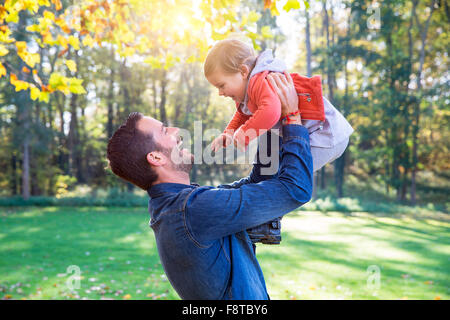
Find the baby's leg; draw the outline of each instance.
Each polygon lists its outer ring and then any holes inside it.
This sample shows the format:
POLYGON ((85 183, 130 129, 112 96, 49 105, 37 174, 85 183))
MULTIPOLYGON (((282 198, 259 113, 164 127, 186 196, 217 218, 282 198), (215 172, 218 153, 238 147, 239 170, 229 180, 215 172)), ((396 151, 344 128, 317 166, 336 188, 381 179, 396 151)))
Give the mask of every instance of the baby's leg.
POLYGON ((311 147, 311 151, 313 162, 313 171, 315 172, 322 168, 326 164, 332 162, 341 156, 344 152, 347 147, 349 142, 349 138, 348 138, 342 142, 331 148, 311 147))
MULTIPOLYGON (((277 174, 280 160, 280 150, 281 138, 274 131, 269 131, 258 137, 258 147, 253 166, 253 176, 257 178, 257 182, 268 179, 277 174)), ((278 218, 247 230, 249 236, 253 244, 260 242, 266 244, 279 244, 281 241, 281 218, 278 218)))

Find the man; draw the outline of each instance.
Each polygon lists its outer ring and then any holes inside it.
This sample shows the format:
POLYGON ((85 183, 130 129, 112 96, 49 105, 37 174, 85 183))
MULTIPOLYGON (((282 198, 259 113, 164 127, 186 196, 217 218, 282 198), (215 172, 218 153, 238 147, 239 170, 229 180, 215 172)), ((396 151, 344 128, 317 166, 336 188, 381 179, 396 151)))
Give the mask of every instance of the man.
POLYGON ((264 278, 246 229, 254 227, 284 215, 310 200, 312 189, 312 160, 310 150, 308 130, 301 125, 300 114, 284 117, 297 110, 298 100, 290 75, 271 74, 268 78, 280 97, 282 108, 282 133, 281 158, 279 172, 269 179, 253 176, 229 187, 201 187, 190 183, 189 174, 194 157, 187 149, 181 149, 178 128, 167 128, 158 120, 135 113, 131 114, 126 123, 115 132, 108 144, 108 157, 112 171, 117 175, 149 192, 150 225, 154 232, 161 261, 168 279, 182 299, 269 299, 264 278))

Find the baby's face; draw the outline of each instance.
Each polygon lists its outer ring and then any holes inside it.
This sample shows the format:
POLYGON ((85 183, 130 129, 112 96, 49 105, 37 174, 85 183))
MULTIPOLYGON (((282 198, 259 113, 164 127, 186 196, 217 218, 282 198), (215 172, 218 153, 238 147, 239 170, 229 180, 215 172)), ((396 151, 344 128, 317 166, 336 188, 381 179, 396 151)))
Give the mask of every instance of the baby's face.
POLYGON ((219 95, 232 98, 235 102, 240 103, 244 100, 245 95, 245 91, 247 80, 248 75, 244 72, 228 73, 223 72, 219 67, 212 74, 207 77, 207 80, 219 90, 219 95))

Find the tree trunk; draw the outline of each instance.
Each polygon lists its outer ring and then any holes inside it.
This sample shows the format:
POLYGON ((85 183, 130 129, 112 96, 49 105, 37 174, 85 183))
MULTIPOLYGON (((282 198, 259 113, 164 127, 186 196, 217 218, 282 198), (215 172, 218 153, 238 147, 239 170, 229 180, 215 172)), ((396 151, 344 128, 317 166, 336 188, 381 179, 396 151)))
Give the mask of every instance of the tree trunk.
MULTIPOLYGON (((31 122, 30 115, 30 110, 33 104, 31 100, 28 95, 28 91, 21 91, 17 93, 17 102, 18 108, 17 108, 20 127, 21 127, 21 136, 23 137, 22 144, 23 157, 22 158, 22 197, 26 200, 28 200, 30 196, 30 126, 31 122)), ((19 80, 25 80, 25 76, 21 70, 19 73, 19 80)), ((24 64, 22 62, 19 67, 22 68, 24 64)))
POLYGON ((162 73, 161 81, 160 82, 161 86, 160 95, 160 103, 159 107, 160 113, 160 121, 166 124, 167 126, 167 115, 165 105, 166 107, 166 89, 168 82, 167 78, 166 77, 167 74, 165 70, 162 73))
POLYGON ((17 195, 17 158, 14 152, 15 151, 13 151, 11 159, 11 166, 12 170, 11 179, 11 192, 13 196, 16 195, 17 195))
MULTIPOLYGON (((307 58, 306 61, 307 77, 311 77, 312 75, 312 70, 311 61, 312 57, 311 48, 311 43, 310 22, 309 11, 307 7, 305 10, 306 21, 305 36, 306 54, 307 58)), ((316 198, 317 196, 317 172, 314 172, 313 177, 313 185, 312 198, 316 198)))
POLYGON ((110 71, 110 79, 108 95, 107 108, 107 139, 109 139, 113 134, 114 129, 113 125, 114 119, 114 84, 115 70, 114 65, 112 65, 110 71))
POLYGON ((66 155, 64 146, 66 146, 68 142, 67 143, 64 128, 65 125, 64 114, 65 96, 61 93, 55 92, 55 99, 58 110, 59 115, 59 119, 60 125, 58 137, 59 144, 58 153, 58 166, 62 173, 68 175, 68 160, 66 155))
POLYGON ((311 56, 312 58, 311 50, 310 31, 310 20, 309 13, 308 9, 305 9, 306 19, 306 36, 305 34, 306 41, 307 65, 307 77, 311 77, 312 75, 311 56))
POLYGON ((30 196, 30 174, 29 170, 30 166, 30 158, 29 153, 30 151, 29 138, 27 134, 23 143, 23 150, 22 171, 22 196, 24 200, 28 200, 30 196))
MULTIPOLYGON (((418 159, 417 152, 417 146, 418 134, 420 126, 420 105, 421 99, 420 99, 414 103, 414 118, 415 122, 412 129, 413 137, 412 158, 411 181, 411 204, 415 206, 417 202, 416 197, 416 175, 418 159)), ((425 27, 421 25, 414 9, 413 13, 417 23, 420 32, 421 38, 421 44, 419 60, 419 68, 417 74, 417 90, 420 96, 422 88, 421 80, 423 67, 425 58, 425 48, 430 21, 434 11, 435 11, 436 0, 434 0, 430 6, 431 11, 425 23, 425 27)))
POLYGON ((72 94, 70 102, 71 114, 70 127, 68 137, 69 161, 69 173, 77 178, 77 181, 83 183, 84 181, 84 175, 82 165, 81 148, 80 144, 79 131, 79 127, 77 111, 77 107, 78 95, 72 94))

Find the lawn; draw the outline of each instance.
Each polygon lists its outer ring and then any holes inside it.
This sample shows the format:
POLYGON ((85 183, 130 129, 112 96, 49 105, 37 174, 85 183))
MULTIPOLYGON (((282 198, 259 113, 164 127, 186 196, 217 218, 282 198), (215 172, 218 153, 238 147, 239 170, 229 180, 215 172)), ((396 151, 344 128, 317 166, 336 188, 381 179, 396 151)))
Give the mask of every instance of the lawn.
MULTIPOLYGON (((424 217, 408 215, 327 212, 329 213, 300 211, 287 215, 282 221, 282 244, 278 246, 258 245, 257 254, 266 278, 269 293, 272 299, 450 299, 450 220, 445 213, 424 217)), ((164 274, 157 252, 153 233, 148 226, 149 217, 145 208, 65 207, 44 207, 0 208, 0 299, 179 299, 164 274), (80 289, 69 289, 67 283, 76 284, 74 272, 67 267, 76 265, 81 272, 80 289)))

